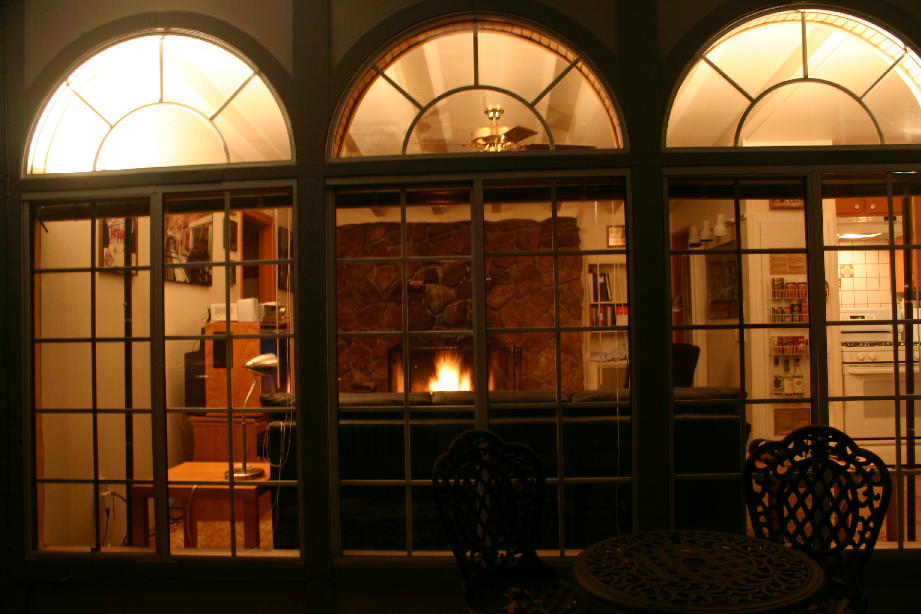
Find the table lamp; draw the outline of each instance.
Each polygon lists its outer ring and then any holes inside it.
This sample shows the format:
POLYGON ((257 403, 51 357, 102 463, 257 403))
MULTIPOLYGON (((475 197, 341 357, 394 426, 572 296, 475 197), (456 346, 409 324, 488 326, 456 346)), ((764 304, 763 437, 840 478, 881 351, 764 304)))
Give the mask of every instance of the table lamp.
MULTIPOLYGON (((253 373, 253 381, 244 400, 243 406, 244 410, 254 390, 259 377, 272 376, 276 374, 278 366, 278 356, 273 353, 266 353, 255 356, 244 364, 244 368, 253 373)), ((258 467, 247 467, 247 444, 247 417, 245 410, 241 421, 242 433, 242 440, 241 463, 233 466, 233 478, 239 480, 248 480, 262 477, 265 473, 263 469, 258 467)), ((229 478, 231 472, 227 471, 224 476, 229 478)))

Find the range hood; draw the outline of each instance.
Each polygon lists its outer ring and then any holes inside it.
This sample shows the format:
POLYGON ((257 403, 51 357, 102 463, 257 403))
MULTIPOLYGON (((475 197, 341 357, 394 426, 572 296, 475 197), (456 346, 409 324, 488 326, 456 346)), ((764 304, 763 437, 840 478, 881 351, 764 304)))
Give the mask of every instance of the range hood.
MULTIPOLYGON (((888 240, 890 233, 889 220, 883 216, 874 217, 836 217, 836 227, 835 232, 838 239, 843 240, 862 241, 862 240, 878 242, 888 240)), ((893 223, 894 236, 899 238, 902 234, 902 220, 900 216, 895 216, 893 223)))

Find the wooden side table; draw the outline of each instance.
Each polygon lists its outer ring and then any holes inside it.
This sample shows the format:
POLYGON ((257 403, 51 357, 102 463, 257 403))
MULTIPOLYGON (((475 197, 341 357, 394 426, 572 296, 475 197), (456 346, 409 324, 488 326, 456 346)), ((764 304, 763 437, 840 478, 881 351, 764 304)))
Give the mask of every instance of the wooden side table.
MULTIPOLYGON (((195 502, 203 500, 230 500, 230 484, 175 484, 174 481, 191 482, 202 482, 225 481, 224 475, 228 468, 228 462, 197 462, 193 461, 179 464, 168 470, 168 497, 186 501, 184 545, 191 548, 197 547, 197 518, 195 512, 195 502)), ((248 549, 260 548, 259 505, 261 496, 269 492, 269 487, 261 483, 269 477, 269 463, 251 463, 264 469, 266 477, 244 482, 234 482, 234 499, 242 504, 244 531, 244 547, 248 549)), ((134 546, 148 546, 150 530, 148 502, 154 495, 154 484, 134 484, 132 488, 132 538, 134 546)))

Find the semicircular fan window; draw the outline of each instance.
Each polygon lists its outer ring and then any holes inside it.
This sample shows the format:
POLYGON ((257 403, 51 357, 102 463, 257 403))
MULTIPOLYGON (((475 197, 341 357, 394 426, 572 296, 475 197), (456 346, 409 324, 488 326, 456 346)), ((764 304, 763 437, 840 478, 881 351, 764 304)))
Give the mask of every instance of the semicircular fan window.
POLYGON ((619 119, 611 99, 592 70, 570 49, 538 31, 496 20, 474 20, 440 26, 408 38, 382 54, 361 77, 342 108, 331 148, 331 157, 345 157, 564 149, 623 148, 619 119))
POLYGON ((293 148, 285 112, 264 77, 241 56, 213 42, 190 34, 144 34, 115 43, 89 58, 72 71, 47 100, 30 136, 25 172, 31 175, 139 168, 291 160, 293 148))
POLYGON ((921 58, 897 37, 876 25, 850 15, 826 10, 784 10, 764 15, 738 25, 712 43, 689 70, 676 95, 670 111, 666 139, 666 147, 817 146, 905 144, 921 142, 921 58))

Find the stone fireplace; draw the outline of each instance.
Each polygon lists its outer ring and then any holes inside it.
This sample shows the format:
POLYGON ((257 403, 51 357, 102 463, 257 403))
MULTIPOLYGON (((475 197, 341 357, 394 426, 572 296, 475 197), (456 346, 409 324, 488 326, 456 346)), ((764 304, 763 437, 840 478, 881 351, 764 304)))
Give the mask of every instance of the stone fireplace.
MULTIPOLYGON (((431 260, 406 262, 409 331, 472 330, 472 288, 469 264, 465 261, 438 259, 443 256, 470 253, 470 230, 467 222, 407 223, 407 254, 431 256, 431 260)), ((547 256, 486 257, 486 316, 488 329, 553 327, 555 296, 558 290, 560 315, 563 325, 579 326, 582 321, 584 293, 581 255, 557 256, 559 288, 554 287, 553 257, 547 256)), ((337 325, 340 332, 363 331, 401 332, 402 262, 340 262, 337 266, 337 325)), ((492 390, 552 390, 556 387, 555 333, 489 332, 487 341, 492 390)), ((389 334, 337 338, 339 392, 369 392, 402 391, 402 337, 389 334)), ((356 258, 371 257, 391 258, 400 256, 400 223, 345 224, 337 228, 337 252, 340 257, 356 258)), ((431 379, 435 363, 446 355, 472 371, 472 337, 449 335, 438 337, 410 335, 411 391, 422 390, 420 381, 431 379)), ((541 251, 550 248, 552 222, 518 219, 484 223, 486 244, 490 251, 541 251)), ((582 334, 565 334, 561 354, 564 391, 583 388, 582 334)), ((576 249, 579 244, 579 230, 575 218, 557 218, 559 245, 576 249)))

